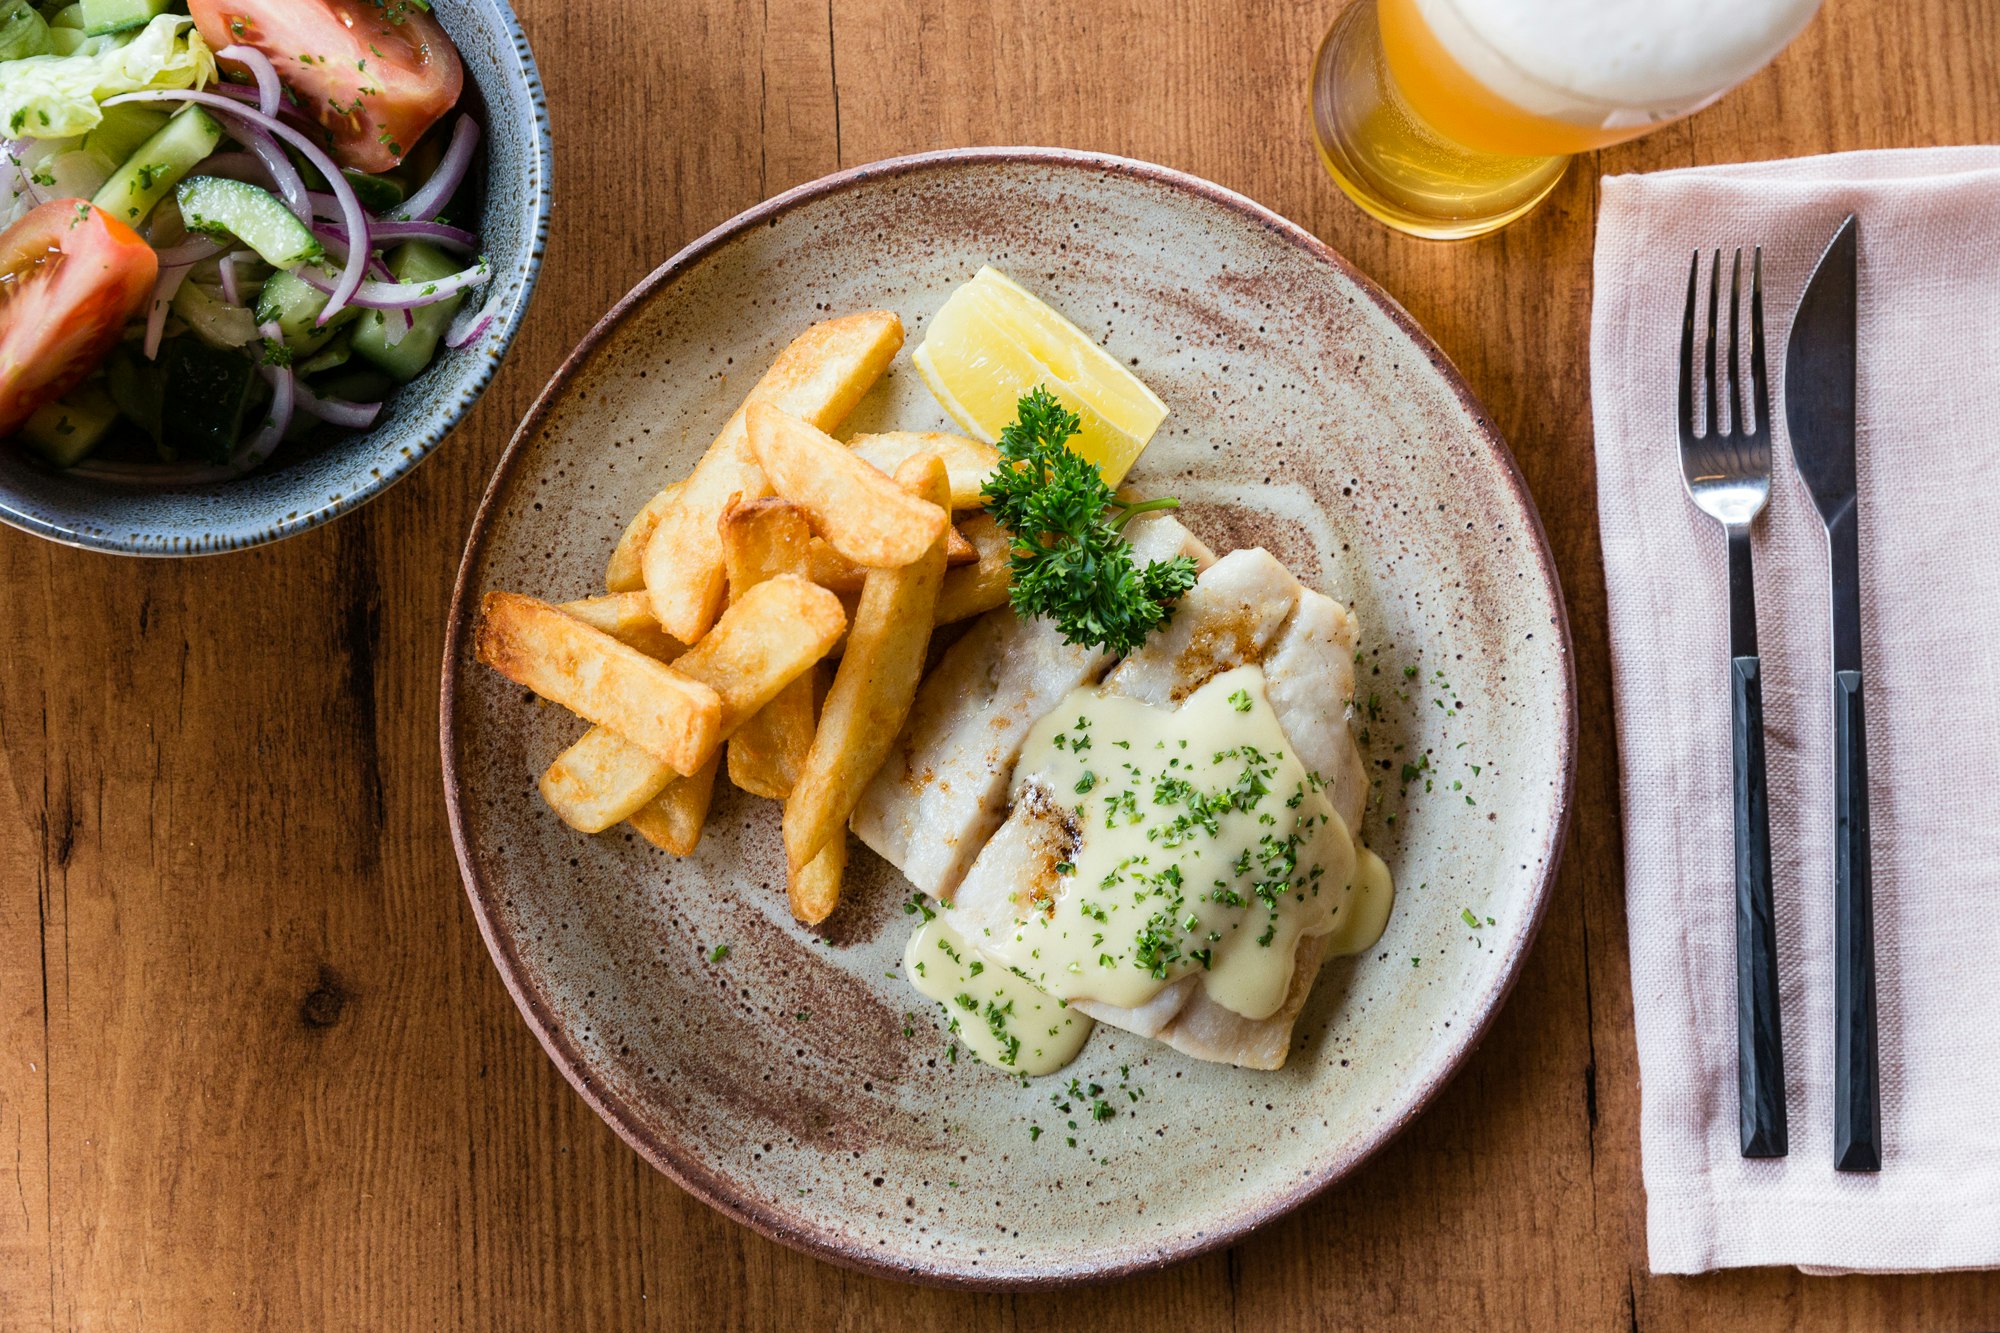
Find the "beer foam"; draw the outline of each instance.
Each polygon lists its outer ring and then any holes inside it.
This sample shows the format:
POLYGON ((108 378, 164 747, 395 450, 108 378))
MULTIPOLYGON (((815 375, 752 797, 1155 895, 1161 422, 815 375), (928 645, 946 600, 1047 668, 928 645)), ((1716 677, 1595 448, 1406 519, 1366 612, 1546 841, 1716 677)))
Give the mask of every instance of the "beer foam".
POLYGON ((1614 127, 1622 114, 1653 118, 1689 111, 1711 101, 1757 72, 1803 29, 1820 7, 1820 0, 1415 0, 1417 9, 1445 49, 1488 88, 1526 111, 1614 127))

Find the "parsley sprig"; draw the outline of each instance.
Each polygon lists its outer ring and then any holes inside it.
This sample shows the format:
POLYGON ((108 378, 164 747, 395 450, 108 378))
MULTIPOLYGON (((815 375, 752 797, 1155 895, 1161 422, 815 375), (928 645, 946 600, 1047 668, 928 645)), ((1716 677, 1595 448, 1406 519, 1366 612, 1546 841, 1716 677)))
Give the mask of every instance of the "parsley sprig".
POLYGON ((1175 497, 1128 503, 1118 498, 1094 465, 1067 447, 1067 440, 1081 430, 1081 420, 1041 386, 1017 400, 1017 420, 1003 431, 998 445, 1003 464, 990 476, 982 496, 987 511, 1013 534, 1011 601, 1018 614, 1050 618, 1068 642, 1124 655, 1136 649, 1150 632, 1170 619, 1173 605, 1196 582, 1196 563, 1186 555, 1138 567, 1122 530, 1138 514, 1180 506, 1175 497))

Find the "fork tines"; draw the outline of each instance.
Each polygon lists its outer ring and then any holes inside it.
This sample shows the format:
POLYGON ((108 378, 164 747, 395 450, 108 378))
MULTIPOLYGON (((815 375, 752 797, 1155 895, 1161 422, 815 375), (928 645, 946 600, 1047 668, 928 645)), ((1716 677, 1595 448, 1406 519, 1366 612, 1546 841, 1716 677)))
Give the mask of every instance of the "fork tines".
MULTIPOLYGON (((1746 432, 1740 387, 1739 314, 1741 303, 1741 247, 1733 252, 1728 313, 1727 377, 1730 408, 1728 437, 1768 435, 1768 393, 1765 374, 1765 344, 1761 279, 1761 246, 1754 247, 1750 301, 1751 344, 1749 362, 1754 419, 1746 432)), ((1717 336, 1720 296, 1721 250, 1716 249, 1710 273, 1705 348, 1704 408, 1705 428, 1697 435, 1694 395, 1694 342, 1699 303, 1700 250, 1692 253, 1681 350, 1679 417, 1682 441, 1721 436, 1717 370, 1717 336)))

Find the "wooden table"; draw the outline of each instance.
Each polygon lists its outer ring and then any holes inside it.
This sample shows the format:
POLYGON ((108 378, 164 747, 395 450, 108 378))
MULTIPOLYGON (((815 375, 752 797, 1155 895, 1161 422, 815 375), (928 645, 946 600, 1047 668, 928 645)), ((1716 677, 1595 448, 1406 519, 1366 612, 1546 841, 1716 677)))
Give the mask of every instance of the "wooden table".
POLYGON ((1303 118, 1305 71, 1337 3, 968 0, 522 0, 554 109, 559 205, 538 297, 507 368, 441 456, 362 513, 271 549, 180 563, 110 559, 0 533, 0 1328, 731 1328, 1274 1329, 1990 1329, 2000 1323, 2000 1275, 1815 1280, 1784 1269, 1658 1280, 1646 1272, 1634 1047, 1586 372, 1592 240, 1599 174, 1859 148, 2000 140, 2000 7, 1983 0, 1836 0, 1774 68, 1691 122, 1579 163, 1543 209, 1499 238, 1449 248, 1394 236, 1350 207, 1320 171, 1303 118), (1320 233, 1403 302, 1461 367, 1511 442, 1546 519, 1574 617, 1584 738, 1571 846, 1538 947, 1484 1047, 1423 1119, 1341 1188, 1241 1247, 1125 1284, 1056 1296, 982 1296, 911 1288, 826 1267, 723 1220, 650 1171, 568 1088, 520 1020, 486 955, 459 887, 440 800, 436 704, 443 617, 462 538, 491 467, 533 395, 602 309, 684 242, 763 197, 843 165, 962 144, 1062 144, 1155 159, 1240 189, 1320 233))

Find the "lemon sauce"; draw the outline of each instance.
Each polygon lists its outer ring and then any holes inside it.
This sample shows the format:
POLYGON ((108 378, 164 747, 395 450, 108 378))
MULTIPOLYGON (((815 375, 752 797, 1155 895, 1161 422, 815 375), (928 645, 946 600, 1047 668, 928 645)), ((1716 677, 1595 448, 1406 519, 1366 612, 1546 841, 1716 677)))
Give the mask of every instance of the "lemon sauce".
POLYGON ((1268 1019, 1285 1005, 1303 938, 1324 937, 1331 953, 1359 953, 1380 938, 1394 894, 1385 865, 1355 842, 1314 775, 1297 758, 1267 697, 1262 668, 1251 664, 1217 675, 1171 710, 1085 686, 1031 728, 1015 777, 1015 808, 1033 811, 1046 856, 1023 867, 1006 923, 947 908, 912 940, 906 960, 914 984, 952 1009, 961 1035, 980 1058, 1033 1073, 1059 1068, 1089 1034, 1082 1016, 1052 1006, 1075 999, 1136 1008, 1184 978, 1194 978, 1213 1002, 1250 1020, 1268 1019), (1019 1018, 1004 1032, 975 1023, 995 1001, 1019 1018), (1040 1043, 1032 1057, 1005 1044, 1007 1035, 1040 1043), (1059 1029, 1046 1020, 1054 1012, 1074 1020, 1059 1029), (972 987, 979 980, 995 986, 992 997, 972 987), (1063 1055, 1056 1036, 1076 1043, 1063 1055))
POLYGON ((905 974, 918 991, 942 1004, 951 1021, 951 1030, 981 1061, 1034 1076, 1050 1073, 1068 1064, 1089 1038, 1094 1021, 999 965, 981 958, 942 915, 934 915, 913 934, 905 950, 905 974))

